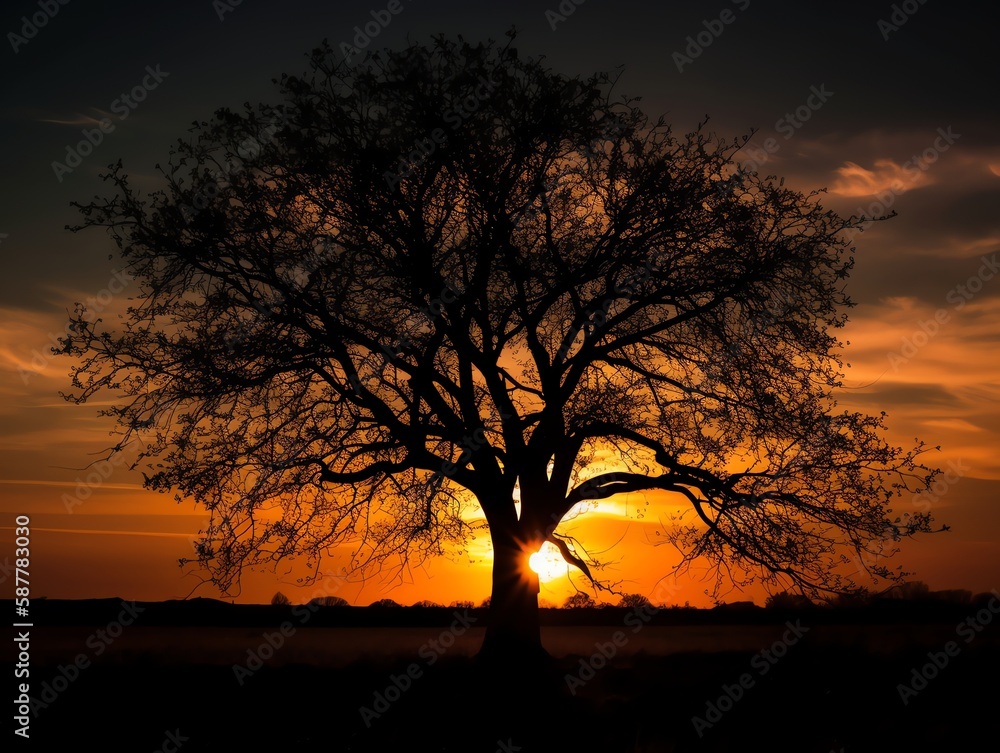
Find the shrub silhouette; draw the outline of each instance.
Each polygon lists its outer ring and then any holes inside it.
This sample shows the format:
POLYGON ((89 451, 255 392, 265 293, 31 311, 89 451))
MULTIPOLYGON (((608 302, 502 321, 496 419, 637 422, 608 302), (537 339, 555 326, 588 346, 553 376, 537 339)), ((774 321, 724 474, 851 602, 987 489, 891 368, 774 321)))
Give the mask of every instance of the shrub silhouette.
POLYGON ((280 591, 275 593, 270 601, 271 605, 278 606, 287 606, 291 605, 291 600, 285 595, 280 591))

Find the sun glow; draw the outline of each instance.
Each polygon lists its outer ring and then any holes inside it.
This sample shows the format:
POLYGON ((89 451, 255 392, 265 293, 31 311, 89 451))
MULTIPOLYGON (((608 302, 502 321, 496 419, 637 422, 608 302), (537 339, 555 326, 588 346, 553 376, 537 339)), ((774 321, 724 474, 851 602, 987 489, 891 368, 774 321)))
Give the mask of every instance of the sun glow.
POLYGON ((540 581, 547 582, 568 574, 568 565, 557 548, 549 542, 545 542, 540 549, 529 556, 529 566, 539 577, 540 581))

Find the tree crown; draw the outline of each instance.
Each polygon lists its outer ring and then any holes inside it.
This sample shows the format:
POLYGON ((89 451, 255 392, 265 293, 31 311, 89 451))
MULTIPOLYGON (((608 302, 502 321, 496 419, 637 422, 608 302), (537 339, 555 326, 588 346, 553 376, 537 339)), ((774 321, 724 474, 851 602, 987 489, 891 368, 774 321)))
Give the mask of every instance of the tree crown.
MULTIPOLYGON (((672 491, 691 511, 666 532, 688 562, 703 559, 739 583, 752 576, 814 590, 850 588, 846 554, 880 554, 900 537, 931 529, 929 515, 891 516, 893 495, 928 484, 934 473, 917 462, 924 445, 905 452, 883 440, 883 418, 835 410, 842 365, 837 337, 851 302, 843 288, 853 262, 849 231, 861 222, 823 209, 817 192, 802 195, 773 178, 739 171, 734 157, 745 140, 719 141, 701 127, 680 137, 614 92, 614 77, 568 78, 505 46, 439 39, 351 67, 325 45, 312 53, 308 74, 280 78, 281 103, 219 112, 173 150, 161 191, 142 198, 119 163, 108 173, 115 195, 80 207, 86 226, 107 226, 142 291, 118 329, 105 329, 79 308, 63 350, 84 358, 73 377, 80 402, 108 388, 121 397, 111 409, 125 441, 142 436, 148 487, 194 498, 213 512, 198 557, 224 589, 235 583, 242 568, 304 553, 315 568, 329 548, 348 539, 359 541, 352 567, 441 553, 471 535, 477 524, 467 508, 477 502, 494 537, 506 530, 533 547, 548 539, 589 575, 586 551, 556 530, 573 507, 628 492, 672 491)), ((864 563, 869 572, 891 578, 888 567, 864 563)))

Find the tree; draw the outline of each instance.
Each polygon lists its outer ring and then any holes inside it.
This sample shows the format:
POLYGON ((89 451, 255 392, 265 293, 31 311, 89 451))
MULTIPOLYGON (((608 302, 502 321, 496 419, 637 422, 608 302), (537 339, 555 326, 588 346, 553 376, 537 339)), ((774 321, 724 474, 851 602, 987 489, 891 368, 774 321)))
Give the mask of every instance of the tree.
POLYGON ((276 606, 291 606, 291 601, 286 595, 279 591, 274 594, 271 600, 271 605, 276 606))
POLYGON ((388 598, 384 598, 375 601, 368 606, 375 608, 397 608, 402 606, 399 603, 392 599, 388 598))
POLYGON ((652 605, 648 598, 641 594, 624 594, 620 600, 618 606, 622 608, 628 608, 632 609, 646 607, 651 607, 652 605))
POLYGON ((901 582, 889 589, 885 595, 889 598, 905 600, 925 600, 929 598, 931 593, 928 584, 922 581, 907 581, 901 582))
POLYGON ((314 570, 333 545, 357 542, 352 568, 382 568, 452 551, 480 526, 464 512, 478 504, 493 544, 492 595, 484 655, 540 653, 537 579, 525 562, 547 540, 589 577, 594 560, 557 526, 578 505, 628 493, 669 492, 691 508, 664 537, 684 552, 683 564, 705 563, 722 576, 831 593, 851 588, 848 553, 878 576, 895 577, 881 559, 901 537, 931 530, 928 514, 892 516, 893 495, 925 488, 934 473, 918 462, 924 444, 905 451, 885 443, 883 418, 835 410, 842 355, 833 331, 844 324, 853 235, 865 218, 842 218, 820 206, 819 193, 802 194, 769 177, 740 171, 734 157, 745 140, 719 141, 702 126, 682 137, 614 93, 611 75, 568 78, 504 45, 439 39, 349 66, 326 44, 312 53, 307 74, 280 78, 281 103, 219 112, 176 146, 162 174, 164 189, 143 197, 118 162, 107 173, 113 195, 79 206, 85 227, 106 227, 142 292, 119 325, 107 327, 78 307, 61 351, 82 359, 73 373, 77 402, 111 391, 121 439, 112 452, 140 437, 146 486, 196 500, 211 512, 197 559, 224 591, 238 583, 240 570, 302 555, 314 570), (600 469, 593 459, 610 448, 618 467, 600 469))
POLYGON ((827 606, 846 609, 858 609, 870 606, 875 599, 876 595, 868 589, 861 588, 850 592, 832 594, 826 597, 823 601, 827 606))
POLYGON ((973 600, 973 595, 971 591, 966 589, 948 589, 929 592, 928 597, 944 602, 954 604, 970 605, 973 600))
POLYGON ((771 594, 766 598, 764 606, 769 609, 804 609, 813 607, 814 603, 807 597, 802 594, 788 591, 783 591, 773 594, 771 594))
POLYGON ((597 608, 599 605, 590 594, 582 591, 579 591, 566 598, 563 604, 563 609, 592 608, 597 608))
POLYGON ((312 598, 307 604, 311 606, 332 607, 349 607, 350 603, 345 599, 341 597, 333 596, 329 596, 316 597, 312 598))

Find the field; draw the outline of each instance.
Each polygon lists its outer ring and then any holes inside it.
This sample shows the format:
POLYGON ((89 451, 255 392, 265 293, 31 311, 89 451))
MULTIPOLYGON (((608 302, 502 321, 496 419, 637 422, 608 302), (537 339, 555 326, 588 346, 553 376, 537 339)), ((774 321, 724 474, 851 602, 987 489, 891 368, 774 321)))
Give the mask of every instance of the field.
POLYGON ((502 678, 473 659, 482 639, 485 612, 433 609, 395 621, 418 623, 390 628, 386 614, 366 615, 364 610, 283 611, 269 611, 199 614, 204 626, 188 624, 192 617, 141 606, 134 618, 119 602, 83 616, 50 609, 48 624, 31 630, 32 749, 53 751, 84 744, 106 751, 399 751, 737 751, 946 751, 996 745, 995 715, 1000 639, 990 609, 954 608, 929 614, 691 614, 680 620, 659 614, 647 623, 630 612, 549 616, 542 638, 554 659, 544 672, 502 678), (596 625, 564 624, 589 618, 596 625))

